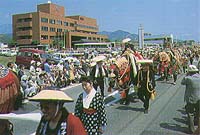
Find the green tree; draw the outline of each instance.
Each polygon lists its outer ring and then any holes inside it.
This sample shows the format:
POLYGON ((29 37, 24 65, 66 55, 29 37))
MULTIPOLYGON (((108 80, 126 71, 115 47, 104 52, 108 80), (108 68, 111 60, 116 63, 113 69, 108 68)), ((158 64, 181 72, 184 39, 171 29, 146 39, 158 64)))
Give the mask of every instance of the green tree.
POLYGON ((17 47, 18 44, 17 41, 13 40, 10 40, 8 43, 9 47, 17 47))
POLYGON ((37 40, 33 40, 31 43, 31 45, 37 45, 41 43, 37 40))

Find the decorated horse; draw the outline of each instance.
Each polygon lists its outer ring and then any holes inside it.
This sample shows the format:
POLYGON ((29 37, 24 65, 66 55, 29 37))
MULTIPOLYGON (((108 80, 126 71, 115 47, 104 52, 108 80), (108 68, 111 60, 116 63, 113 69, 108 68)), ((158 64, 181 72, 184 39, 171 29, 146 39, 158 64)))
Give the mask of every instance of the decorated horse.
MULTIPOLYGON (((16 74, 7 68, 0 64, 0 114, 4 114, 12 112, 13 110, 18 108, 18 97, 20 97, 20 83, 16 74)), ((1 119, 0 117, 0 134, 5 134, 12 135, 13 133, 13 124, 7 119, 1 119)))
POLYGON ((18 107, 18 101, 17 99, 20 95, 21 94, 20 89, 20 83, 18 78, 16 74, 7 68, 2 65, 0 65, 0 114, 9 113, 15 109, 19 108, 18 107))
POLYGON ((157 64, 153 66, 156 67, 156 73, 160 75, 162 79, 164 79, 168 80, 168 76, 176 73, 179 72, 180 68, 180 67, 182 64, 181 56, 181 52, 177 50, 173 49, 175 50, 171 50, 159 52, 156 53, 153 58, 154 62, 154 64, 157 64))
POLYGON ((134 80, 134 79, 137 74, 137 70, 136 61, 139 59, 143 59, 143 57, 137 52, 132 51, 131 49, 127 48, 124 52, 120 57, 116 58, 115 65, 116 65, 115 68, 113 72, 116 76, 114 76, 116 79, 116 84, 121 93, 121 97, 124 104, 128 104, 128 95, 131 83, 132 85, 134 80))

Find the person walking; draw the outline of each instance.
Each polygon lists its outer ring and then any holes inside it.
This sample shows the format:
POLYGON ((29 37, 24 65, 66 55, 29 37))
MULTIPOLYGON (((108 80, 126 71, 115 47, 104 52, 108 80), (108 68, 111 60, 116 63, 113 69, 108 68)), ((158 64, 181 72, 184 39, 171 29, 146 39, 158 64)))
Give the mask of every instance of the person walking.
POLYGON ((104 98, 104 78, 108 76, 108 75, 107 71, 103 65, 103 60, 105 60, 105 56, 98 56, 93 59, 96 63, 97 64, 93 67, 90 75, 93 81, 93 86, 95 90, 99 89, 97 88, 100 87, 101 93, 101 94, 104 98))
POLYGON ((107 117, 106 115, 104 102, 103 98, 100 93, 95 90, 92 84, 91 78, 87 76, 83 76, 80 80, 82 84, 82 86, 84 90, 79 96, 76 103, 75 108, 75 115, 79 117, 83 123, 85 127, 88 134, 89 135, 99 135, 104 133, 107 123, 107 117))
POLYGON ((139 60, 136 62, 141 64, 141 68, 140 71, 139 69, 135 78, 134 85, 136 85, 138 88, 138 98, 144 103, 143 105, 144 109, 144 113, 146 114, 148 113, 149 105, 149 101, 151 97, 151 93, 152 95, 155 91, 155 87, 156 85, 155 81, 155 77, 153 69, 151 69, 150 64, 154 63, 153 62, 152 60, 139 60))
POLYGON ((71 98, 63 92, 62 91, 54 90, 43 90, 33 97, 28 99, 31 101, 39 102, 40 104, 40 108, 43 114, 43 115, 38 126, 36 131, 36 135, 87 135, 87 134, 82 123, 79 118, 74 115, 71 113, 69 113, 67 109, 63 107, 64 103, 67 102, 73 102, 73 99, 71 98))
POLYGON ((184 98, 184 100, 186 103, 185 107, 187 115, 188 121, 188 128, 190 133, 194 133, 195 132, 195 128, 194 125, 198 123, 198 127, 199 126, 200 118, 200 83, 199 85, 200 80, 200 76, 199 71, 195 65, 189 65, 188 68, 188 72, 181 82, 181 84, 186 86, 184 98))

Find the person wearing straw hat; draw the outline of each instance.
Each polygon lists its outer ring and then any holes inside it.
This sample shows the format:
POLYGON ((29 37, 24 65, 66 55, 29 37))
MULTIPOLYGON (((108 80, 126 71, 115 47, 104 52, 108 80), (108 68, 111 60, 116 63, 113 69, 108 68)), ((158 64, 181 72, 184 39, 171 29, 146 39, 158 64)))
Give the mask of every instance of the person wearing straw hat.
POLYGON ((97 63, 96 64, 95 67, 94 65, 91 71, 91 74, 90 75, 93 81, 93 86, 97 91, 99 85, 101 92, 101 94, 104 98, 104 78, 108 76, 108 72, 107 71, 103 65, 103 61, 107 58, 104 56, 98 56, 94 58, 93 57, 93 61, 97 63))
POLYGON ((81 83, 84 90, 79 96, 76 103, 75 108, 75 115, 79 117, 83 123, 87 131, 88 135, 99 135, 104 133, 107 123, 107 119, 106 115, 104 102, 103 98, 100 93, 95 90, 92 84, 92 81, 90 77, 88 76, 82 76, 80 80, 81 83))
POLYGON ((85 135, 87 134, 82 123, 81 123, 80 119, 71 113, 68 112, 66 108, 62 107, 65 102, 73 102, 73 99, 64 93, 64 92, 56 90, 43 90, 33 97, 28 99, 31 101, 39 102, 40 104, 41 110, 43 114, 38 127, 36 131, 36 135, 85 135))
POLYGON ((141 64, 141 69, 139 70, 138 71, 134 82, 135 84, 138 88, 138 98, 144 103, 143 105, 144 109, 144 113, 146 114, 148 113, 149 105, 149 101, 151 97, 151 94, 156 90, 154 89, 156 85, 155 80, 154 72, 151 68, 151 66, 150 66, 153 62, 152 60, 148 60, 142 59, 144 60, 138 60, 137 63, 140 64, 141 64))
POLYGON ((194 125, 197 124, 200 126, 200 83, 199 85, 200 80, 200 76, 199 71, 195 65, 189 65, 188 67, 188 71, 187 75, 183 79, 181 82, 182 85, 186 85, 185 93, 184 98, 184 100, 186 103, 185 107, 188 119, 188 128, 190 133, 194 133, 195 132, 195 128, 194 125))

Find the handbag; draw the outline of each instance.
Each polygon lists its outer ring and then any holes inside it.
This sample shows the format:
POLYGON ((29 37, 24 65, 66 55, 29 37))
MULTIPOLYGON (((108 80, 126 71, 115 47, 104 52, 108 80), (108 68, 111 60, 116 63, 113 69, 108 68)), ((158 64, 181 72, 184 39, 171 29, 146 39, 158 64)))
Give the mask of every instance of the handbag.
POLYGON ((157 94, 155 90, 153 90, 150 97, 151 100, 154 100, 157 94))

